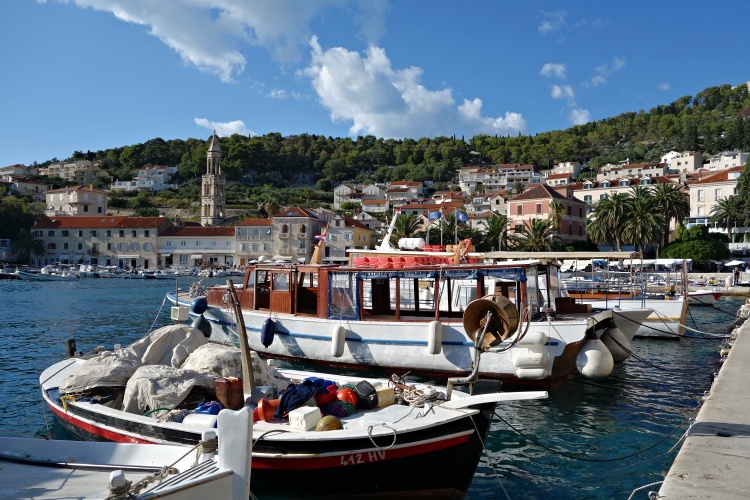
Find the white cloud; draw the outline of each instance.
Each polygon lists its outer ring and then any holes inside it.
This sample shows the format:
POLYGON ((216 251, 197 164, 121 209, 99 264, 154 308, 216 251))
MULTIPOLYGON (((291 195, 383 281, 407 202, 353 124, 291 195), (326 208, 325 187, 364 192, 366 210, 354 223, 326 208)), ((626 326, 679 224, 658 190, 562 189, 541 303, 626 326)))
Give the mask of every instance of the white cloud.
MULTIPOLYGON (((63 3, 71 2, 80 7, 111 13, 122 21, 147 27, 150 33, 178 53, 185 62, 205 72, 218 75, 224 81, 230 81, 245 70, 249 63, 241 51, 247 45, 266 49, 279 63, 299 62, 311 34, 310 22, 325 9, 348 4, 345 0, 288 0, 284 2, 233 0, 174 0, 164 1, 142 0, 57 0, 63 3)), ((361 5, 356 2, 351 2, 360 31, 365 38, 381 36, 384 31, 387 4, 382 0, 361 5), (365 12, 361 15, 356 15, 360 10, 365 12)))
POLYGON ((625 58, 614 57, 611 65, 606 63, 596 67, 594 70, 597 74, 588 81, 584 86, 591 87, 596 87, 606 83, 609 76, 614 73, 622 69, 626 66, 626 62, 625 58))
POLYGON ((284 100, 290 98, 298 101, 301 97, 299 93, 295 92, 288 92, 283 89, 273 89, 268 92, 267 96, 276 99, 284 100))
POLYGON ((538 30, 543 36, 558 30, 564 25, 567 14, 565 11, 558 10, 553 12, 549 11, 542 11, 543 21, 538 27, 538 30))
POLYGON ((194 122, 198 125, 211 131, 215 130, 218 136, 227 137, 236 134, 251 136, 256 136, 256 133, 249 130, 243 121, 239 120, 235 120, 230 122, 216 122, 210 121, 204 118, 194 118, 194 122))
POLYGON ((581 125, 587 123, 591 121, 590 113, 587 109, 574 108, 570 110, 569 116, 570 122, 574 125, 581 125))
POLYGON ((540 71, 540 75, 548 78, 553 76, 557 78, 564 79, 566 75, 566 65, 559 63, 547 63, 542 66, 540 71))
POLYGON ((324 51, 314 36, 309 43, 312 49, 310 66, 300 73, 310 79, 322 105, 327 108, 333 120, 353 122, 348 132, 352 135, 371 135, 394 138, 433 136, 458 134, 475 135, 480 133, 495 134, 516 133, 525 129, 525 121, 519 113, 507 112, 501 117, 488 117, 481 114, 482 103, 481 99, 465 100, 457 106, 450 89, 430 90, 420 84, 422 69, 415 67, 397 70, 392 67, 384 49, 371 45, 363 56, 338 46, 324 51))
POLYGON ((671 85, 667 82, 665 82, 658 85, 658 90, 666 91, 670 91, 671 89, 671 85))
POLYGON ((570 85, 565 85, 561 86, 557 85, 552 85, 552 90, 551 95, 553 99, 563 99, 561 98, 574 99, 574 91, 570 85))

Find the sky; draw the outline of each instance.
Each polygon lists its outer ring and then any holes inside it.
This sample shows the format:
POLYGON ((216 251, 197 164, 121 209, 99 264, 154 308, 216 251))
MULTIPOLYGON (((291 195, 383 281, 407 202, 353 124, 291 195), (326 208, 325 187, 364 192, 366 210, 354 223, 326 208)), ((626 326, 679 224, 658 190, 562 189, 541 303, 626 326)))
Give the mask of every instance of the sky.
POLYGON ((310 134, 338 137, 412 138, 454 136, 538 134, 666 104, 713 86, 750 81, 750 54, 746 24, 750 14, 750 2, 575 1, 420 0, 4 0, 0 28, 0 166, 68 159, 74 151, 94 151, 142 143, 154 138, 171 139, 208 138, 214 129, 219 135, 310 134))

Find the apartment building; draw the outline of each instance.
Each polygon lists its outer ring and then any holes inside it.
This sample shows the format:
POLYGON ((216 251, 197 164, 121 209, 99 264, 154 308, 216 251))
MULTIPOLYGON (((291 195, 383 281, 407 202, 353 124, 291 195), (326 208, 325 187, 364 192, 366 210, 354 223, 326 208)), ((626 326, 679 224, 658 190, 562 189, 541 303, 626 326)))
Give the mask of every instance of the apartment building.
POLYGON ((80 264, 84 263, 119 267, 125 269, 155 269, 160 265, 158 235, 173 224, 167 217, 90 216, 63 216, 61 217, 45 217, 36 222, 32 229, 33 235, 43 241, 46 251, 45 256, 32 256, 32 265, 41 266, 57 263, 80 264))
POLYGON ((106 192, 94 189, 92 185, 87 186, 79 185, 68 187, 45 191, 46 205, 45 214, 50 217, 55 216, 74 216, 103 215, 107 213, 107 196, 106 192))
POLYGON ((173 266, 188 267, 230 267, 234 265, 236 236, 234 227, 226 226, 214 226, 186 225, 181 227, 173 226, 167 228, 158 235, 158 259, 159 267, 169 267, 173 266))

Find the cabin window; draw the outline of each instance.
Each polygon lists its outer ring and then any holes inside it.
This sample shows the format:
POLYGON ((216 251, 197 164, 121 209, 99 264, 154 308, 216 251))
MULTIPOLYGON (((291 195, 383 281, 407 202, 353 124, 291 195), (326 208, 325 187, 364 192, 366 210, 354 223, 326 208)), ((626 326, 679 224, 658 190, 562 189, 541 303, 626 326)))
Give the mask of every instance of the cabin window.
POLYGON ((329 296, 328 317, 331 319, 348 319, 353 320, 358 319, 357 292, 357 283, 354 275, 347 273, 331 273, 329 284, 329 296))
POLYGON ((289 291, 289 277, 287 273, 274 273, 272 276, 272 286, 274 291, 289 291))

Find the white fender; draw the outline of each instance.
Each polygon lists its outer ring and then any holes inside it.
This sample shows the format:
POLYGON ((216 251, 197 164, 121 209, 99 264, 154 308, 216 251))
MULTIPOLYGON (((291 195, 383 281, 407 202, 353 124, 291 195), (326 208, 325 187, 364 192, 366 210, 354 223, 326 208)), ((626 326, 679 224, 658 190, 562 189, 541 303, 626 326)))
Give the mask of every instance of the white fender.
POLYGON ((547 354, 528 351, 530 352, 516 352, 516 349, 513 349, 512 358, 513 364, 515 368, 546 368, 548 360, 547 354))
POLYGON ((546 369, 540 368, 521 368, 515 370, 515 374, 519 379, 528 380, 538 380, 546 378, 550 374, 548 374, 546 369))
POLYGON ((605 378, 610 375, 614 367, 614 360, 609 350, 600 339, 589 339, 584 344, 577 356, 576 361, 576 366, 578 370, 583 376, 593 379, 600 379, 605 378))
POLYGON ((538 346, 545 345, 548 341, 548 337, 545 332, 538 330, 530 330, 523 336, 524 337, 515 344, 518 346, 525 346, 529 345, 538 346))
POLYGON ((619 328, 613 326, 606 329, 601 338, 601 339, 612 355, 614 362, 618 363, 622 362, 629 357, 629 352, 631 348, 631 345, 627 338, 619 328))
POLYGON ((427 339, 429 353, 434 355, 440 353, 442 349, 443 330, 443 326, 441 322, 436 320, 432 320, 428 325, 428 341, 427 339))
POLYGON ((332 334, 331 344, 331 348, 330 352, 332 356, 337 357, 341 357, 343 354, 346 341, 346 329, 341 325, 336 325, 332 334))

